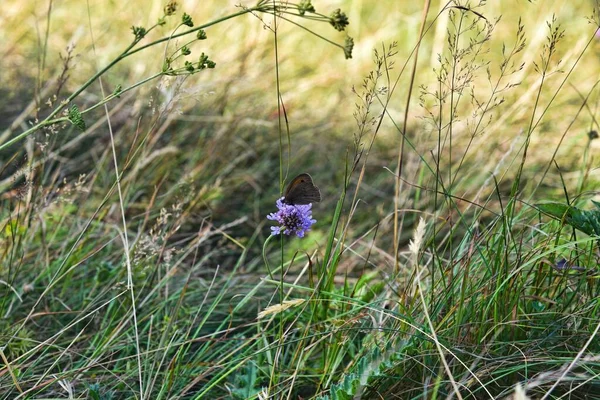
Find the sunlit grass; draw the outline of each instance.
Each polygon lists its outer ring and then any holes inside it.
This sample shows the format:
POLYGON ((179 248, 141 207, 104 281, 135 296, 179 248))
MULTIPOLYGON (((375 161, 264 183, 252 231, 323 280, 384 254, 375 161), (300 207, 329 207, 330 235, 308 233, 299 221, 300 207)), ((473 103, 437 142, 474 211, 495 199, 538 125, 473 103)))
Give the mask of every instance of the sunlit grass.
MULTIPOLYGON (((424 17, 425 3, 314 0, 315 9, 327 16, 340 7, 351 20, 344 34, 323 21, 293 20, 342 47, 347 33, 356 40, 350 61, 341 48, 266 12, 231 19, 206 28, 207 38, 188 45, 194 62, 204 53, 217 64, 192 75, 165 74, 165 54, 185 74, 181 47, 197 34, 162 42, 117 62, 99 81, 83 86, 87 80, 118 57, 133 41, 132 26, 150 28, 165 12, 164 3, 56 2, 6 2, 0 6, 2 68, 0 154, 0 386, 1 398, 144 398, 326 399, 377 398, 502 398, 512 395, 518 382, 532 398, 600 398, 598 346, 598 244, 593 230, 558 214, 552 221, 533 206, 550 200, 587 209, 598 191, 596 121, 598 101, 598 18, 588 2, 491 2, 486 6, 433 3, 424 17), (316 223, 304 239, 271 236, 266 215, 274 210, 283 180, 308 171, 321 189, 323 201, 312 206, 316 223), (82 86, 70 117, 5 145, 40 122, 82 86), (103 106, 87 111, 112 93, 117 95, 103 106)), ((140 41, 139 46, 170 36, 187 12, 197 27, 243 10, 233 2, 181 2, 175 15, 140 41)))

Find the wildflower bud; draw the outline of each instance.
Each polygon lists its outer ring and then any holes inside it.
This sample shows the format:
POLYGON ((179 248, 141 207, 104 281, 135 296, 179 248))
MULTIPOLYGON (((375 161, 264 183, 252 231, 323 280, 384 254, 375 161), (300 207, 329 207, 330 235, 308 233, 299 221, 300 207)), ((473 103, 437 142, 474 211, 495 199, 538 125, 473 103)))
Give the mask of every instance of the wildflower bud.
POLYGON ((122 85, 118 84, 115 88, 113 92, 113 95, 116 97, 120 98, 120 95, 122 91, 122 85))
POLYGON ((186 46, 183 46, 181 49, 181 54, 185 56, 186 56, 190 54, 191 54, 191 50, 186 46))
POLYGON ((176 11, 177 7, 177 3, 174 1, 170 1, 164 8, 164 15, 167 16, 173 15, 176 11))
POLYGON ((70 109, 69 107, 68 114, 68 120, 77 128, 81 131, 85 131, 86 127, 86 124, 77 106, 76 105, 72 105, 70 109))
POLYGON ((167 57, 164 62, 162 70, 162 72, 166 72, 170 70, 171 70, 171 65, 172 61, 171 58, 167 57))
POLYGON ((590 130, 592 131, 588 132, 588 136, 589 140, 593 140, 599 137, 599 135, 597 131, 595 130, 590 130))
POLYGON ((210 60, 208 56, 203 53, 202 53, 198 62, 198 68, 201 69, 210 68, 214 68, 216 65, 216 63, 210 60))
POLYGON ((195 68, 192 62, 186 61, 184 65, 186 70, 191 73, 193 73, 195 70, 195 68))
POLYGON ((315 9, 313 5, 311 4, 311 0, 302 0, 298 5, 298 9, 299 15, 303 15, 307 12, 310 12, 314 13, 315 9))
POLYGON ((138 41, 144 38, 146 34, 147 33, 145 28, 143 27, 138 27, 132 26, 131 28, 136 40, 137 41, 138 41))
POLYGON ((354 45, 354 39, 349 36, 347 36, 345 40, 344 49, 344 54, 346 59, 351 59, 352 57, 352 52, 354 45))
POLYGON ((192 19, 190 15, 186 13, 184 13, 182 17, 182 24, 191 27, 193 27, 193 23, 192 19))
POLYGON ((349 23, 348 19, 345 13, 343 13, 340 9, 336 9, 331 15, 330 18, 330 22, 333 27, 337 30, 340 31, 344 31, 344 30, 349 23))
POLYGON ((199 40, 203 40, 207 39, 207 37, 206 32, 202 29, 200 29, 197 33, 197 39, 199 40))

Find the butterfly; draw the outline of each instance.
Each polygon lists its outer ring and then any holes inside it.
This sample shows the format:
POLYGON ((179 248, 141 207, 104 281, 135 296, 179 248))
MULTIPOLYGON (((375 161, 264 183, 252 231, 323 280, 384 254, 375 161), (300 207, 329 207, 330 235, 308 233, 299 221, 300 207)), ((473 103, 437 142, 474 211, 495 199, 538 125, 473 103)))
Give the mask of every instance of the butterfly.
POLYGON ((294 178, 287 187, 284 194, 284 203, 292 205, 304 205, 315 202, 321 202, 321 194, 317 186, 314 185, 312 178, 308 173, 302 173, 294 178))

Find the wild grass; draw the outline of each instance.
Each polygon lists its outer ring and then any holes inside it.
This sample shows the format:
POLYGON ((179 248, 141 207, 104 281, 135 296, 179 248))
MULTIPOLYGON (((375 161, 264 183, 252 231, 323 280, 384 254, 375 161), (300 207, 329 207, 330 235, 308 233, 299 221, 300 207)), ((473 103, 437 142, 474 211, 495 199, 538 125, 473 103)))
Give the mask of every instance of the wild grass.
POLYGON ((89 398, 94 399, 385 399, 600 398, 598 243, 600 216, 589 200, 597 198, 598 30, 598 9, 586 2, 460 2, 408 4, 315 1, 285 2, 263 1, 243 7, 213 3, 153 4, 130 9, 118 3, 49 2, 41 9, 38 3, 3 2, 3 92, 0 143, 0 397, 7 399, 89 398), (270 236, 266 218, 287 181, 299 172, 310 172, 325 200, 312 208, 317 222, 305 238, 270 236))

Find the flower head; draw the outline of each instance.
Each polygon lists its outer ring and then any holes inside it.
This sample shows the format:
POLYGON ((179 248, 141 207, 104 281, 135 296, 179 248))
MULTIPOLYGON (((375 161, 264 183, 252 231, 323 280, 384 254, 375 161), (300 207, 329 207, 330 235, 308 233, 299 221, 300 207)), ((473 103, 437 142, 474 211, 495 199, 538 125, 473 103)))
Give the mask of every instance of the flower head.
POLYGON ((354 45, 354 39, 349 36, 347 36, 345 40, 344 49, 343 47, 345 58, 347 59, 351 59, 352 57, 352 52, 354 45))
POLYGON ((190 15, 186 13, 184 13, 182 17, 182 24, 187 26, 189 27, 193 27, 193 23, 192 19, 190 15))
POLYGON ((340 10, 341 9, 337 9, 331 14, 330 19, 330 23, 336 30, 340 31, 344 31, 349 22, 348 18, 345 13, 340 10))
POLYGON ((139 41, 144 38, 147 32, 147 30, 143 27, 137 26, 139 27, 133 26, 132 25, 131 29, 135 37, 135 41, 139 41))
POLYGON ((177 2, 175 1, 170 1, 164 8, 164 15, 167 16, 173 15, 176 12, 177 8, 177 2))
POLYGON ((203 40, 207 39, 207 35, 205 31, 203 29, 199 29, 197 33, 197 39, 199 40, 203 40))
POLYGON ((311 0, 302 0, 298 5, 298 11, 300 15, 305 15, 306 11, 307 12, 315 13, 315 9, 313 5, 311 4, 311 0))
POLYGON ((271 227, 271 235, 277 235, 282 233, 286 235, 296 234, 299 238, 304 237, 305 234, 316 221, 317 220, 312 219, 312 204, 304 205, 297 205, 287 204, 283 202, 284 198, 282 197, 276 201, 278 211, 267 216, 267 219, 278 222, 279 226, 271 227))

